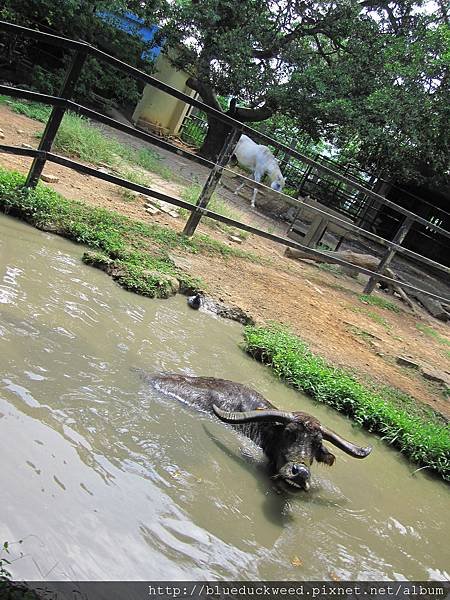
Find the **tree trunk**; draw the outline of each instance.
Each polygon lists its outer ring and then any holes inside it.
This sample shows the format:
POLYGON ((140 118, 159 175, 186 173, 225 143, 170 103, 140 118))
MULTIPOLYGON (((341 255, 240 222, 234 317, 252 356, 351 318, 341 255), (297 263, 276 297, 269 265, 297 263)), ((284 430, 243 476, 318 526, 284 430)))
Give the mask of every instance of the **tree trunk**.
POLYGON ((208 131, 205 139, 198 153, 202 157, 215 162, 223 146, 228 135, 231 131, 231 127, 221 122, 214 118, 208 116, 208 131))
POLYGON ((289 247, 286 247, 284 255, 290 258, 309 260, 314 262, 323 263, 328 263, 333 261, 328 260, 328 257, 340 258, 350 263, 369 269, 374 270, 379 266, 380 258, 368 254, 356 253, 350 250, 345 250, 337 252, 328 252, 324 253, 324 256, 316 256, 304 251, 289 247))
MULTIPOLYGON (((200 156, 209 160, 215 161, 226 140, 232 128, 228 125, 207 114, 208 126, 208 131, 205 139, 201 147, 198 152, 200 156)), ((272 116, 274 112, 274 107, 267 104, 255 109, 244 108, 236 106, 237 102, 236 98, 232 98, 229 108, 225 114, 243 123, 264 121, 272 116)), ((222 110, 215 93, 209 82, 191 77, 186 80, 186 85, 199 93, 204 103, 220 111, 222 110)))

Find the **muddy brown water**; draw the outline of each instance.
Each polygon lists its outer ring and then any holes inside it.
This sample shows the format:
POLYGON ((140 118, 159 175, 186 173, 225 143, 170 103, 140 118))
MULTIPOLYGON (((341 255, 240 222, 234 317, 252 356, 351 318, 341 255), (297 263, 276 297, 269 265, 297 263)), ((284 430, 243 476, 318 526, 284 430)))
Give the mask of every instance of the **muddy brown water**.
POLYGON ((450 576, 449 487, 422 471, 410 476, 415 467, 375 437, 352 426, 349 420, 277 382, 269 370, 247 357, 240 347, 242 326, 188 308, 183 296, 156 302, 123 291, 104 274, 80 263, 81 247, 1 215, 0 220, 0 463, 0 541, 23 542, 11 545, 15 578, 58 580, 207 579, 231 580, 386 579, 442 580, 450 576), (337 463, 332 469, 316 466, 311 493, 285 496, 277 494, 264 470, 264 460, 254 446, 228 427, 154 391, 131 368, 228 378, 251 385, 281 407, 312 412, 330 427, 361 445, 372 444, 375 450, 367 460, 355 460, 336 449, 337 463))

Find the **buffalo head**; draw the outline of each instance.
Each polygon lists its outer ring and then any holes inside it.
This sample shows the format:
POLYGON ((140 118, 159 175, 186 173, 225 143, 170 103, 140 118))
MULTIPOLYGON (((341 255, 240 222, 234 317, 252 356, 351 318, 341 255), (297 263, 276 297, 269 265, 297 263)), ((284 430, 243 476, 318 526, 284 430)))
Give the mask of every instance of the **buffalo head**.
POLYGON ((335 461, 335 456, 324 446, 323 441, 328 441, 348 454, 356 458, 364 458, 372 451, 371 447, 362 448, 351 443, 325 427, 315 417, 302 412, 287 412, 274 409, 261 409, 239 412, 225 411, 213 404, 213 409, 218 418, 227 423, 235 425, 249 423, 265 423, 269 426, 262 430, 263 439, 261 444, 270 462, 274 478, 285 484, 291 489, 301 489, 307 491, 310 487, 310 468, 314 460, 332 466, 335 461))

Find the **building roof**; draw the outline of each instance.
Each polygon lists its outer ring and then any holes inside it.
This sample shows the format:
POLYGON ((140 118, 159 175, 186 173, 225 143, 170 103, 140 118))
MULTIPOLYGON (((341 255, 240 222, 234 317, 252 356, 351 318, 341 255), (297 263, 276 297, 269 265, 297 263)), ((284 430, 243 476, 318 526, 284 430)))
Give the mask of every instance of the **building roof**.
MULTIPOLYGON (((149 45, 154 39, 155 35, 160 28, 156 25, 146 26, 143 21, 145 20, 130 12, 126 12, 119 14, 107 11, 98 11, 96 14, 99 18, 108 23, 125 32, 139 37, 145 44, 149 45)), ((143 52, 141 56, 142 60, 154 61, 159 55, 162 49, 162 45, 155 45, 143 52)))

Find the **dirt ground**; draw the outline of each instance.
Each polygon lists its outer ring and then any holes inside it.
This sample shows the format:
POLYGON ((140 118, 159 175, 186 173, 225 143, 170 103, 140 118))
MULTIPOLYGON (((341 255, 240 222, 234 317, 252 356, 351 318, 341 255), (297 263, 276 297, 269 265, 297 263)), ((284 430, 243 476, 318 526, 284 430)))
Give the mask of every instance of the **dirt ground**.
MULTIPOLYGON (((400 366, 396 362, 396 356, 405 355, 450 374, 449 346, 417 329, 417 323, 429 326, 450 343, 449 326, 432 318, 419 307, 417 316, 398 300, 401 313, 363 304, 357 297, 362 293, 364 278, 357 280, 310 263, 291 260, 283 257, 284 247, 251 234, 239 247, 270 260, 261 264, 238 258, 223 259, 217 256, 191 255, 180 256, 184 270, 202 278, 207 287, 206 292, 213 298, 241 308, 259 323, 274 321, 286 324, 309 344, 312 350, 336 365, 350 369, 357 374, 397 388, 430 405, 450 418, 450 400, 438 385, 426 380, 415 370, 400 366)), ((184 217, 175 218, 163 213, 152 216, 145 212, 143 199, 127 199, 118 187, 48 162, 43 173, 57 176, 60 181, 51 186, 67 198, 109 208, 145 222, 157 223, 180 231, 184 225, 184 217)), ((164 162, 176 175, 176 182, 168 182, 150 173, 153 188, 178 197, 183 189, 183 182, 203 181, 208 173, 198 165, 188 162, 176 155, 157 150, 164 162)), ((0 106, 0 126, 5 136, 3 143, 21 146, 23 142, 37 148, 36 133, 43 130, 43 125, 0 106)), ((286 233, 287 226, 249 209, 249 203, 222 189, 220 195, 238 208, 244 221, 280 234, 286 233)), ((0 153, 0 165, 26 173, 31 163, 31 159, 0 153)), ((235 245, 226 234, 202 224, 198 230, 230 245, 235 245)), ((132 145, 145 144, 121 134, 121 141, 132 141, 132 145)), ((386 297, 381 291, 376 294, 386 297)))

